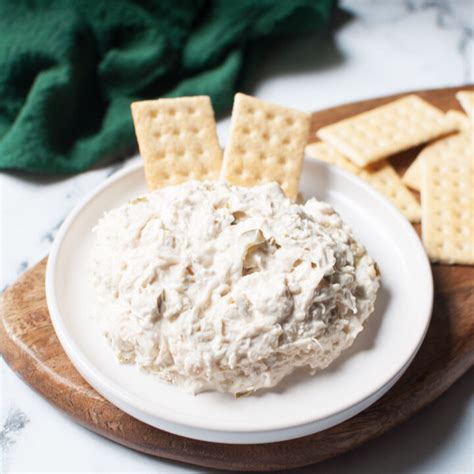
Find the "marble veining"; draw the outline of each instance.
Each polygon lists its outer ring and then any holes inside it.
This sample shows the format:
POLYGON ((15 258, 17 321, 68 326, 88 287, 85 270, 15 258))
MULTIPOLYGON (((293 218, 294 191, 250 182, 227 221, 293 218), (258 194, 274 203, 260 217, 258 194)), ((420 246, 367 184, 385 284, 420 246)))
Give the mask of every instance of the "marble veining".
MULTIPOLYGON (((346 19, 330 37, 285 41, 285 47, 263 59, 250 92, 268 100, 310 111, 345 102, 420 88, 448 87, 473 82, 474 0, 341 0, 340 5, 346 19)), ((126 449, 89 432, 63 416, 24 384, 0 358, 0 465, 2 472, 28 471, 145 472, 196 472, 194 468, 158 460, 126 449)), ((474 401, 469 383, 460 381, 439 401, 400 428, 373 443, 377 448, 365 447, 339 459, 324 463, 324 473, 358 472, 375 473, 390 459, 390 472, 431 473, 473 472, 472 446, 474 442, 474 401), (416 446, 416 456, 402 455, 416 446), (450 422, 441 422, 435 416, 439 412, 450 422)), ((139 158, 134 157, 109 165, 100 164, 89 171, 70 178, 33 177, 20 173, 0 173, 0 288, 5 289, 23 272, 47 254, 61 224, 76 204, 108 177, 139 158)), ((221 145, 226 143, 230 119, 225 118, 217 124, 221 145)))
MULTIPOLYGON (((52 243, 54 240, 55 236, 65 219, 65 217, 61 217, 57 222, 51 229, 40 237, 41 242, 47 242, 52 243)), ((67 193, 69 194, 69 198, 71 198, 71 193, 67 193)))
POLYGON ((473 23, 474 9, 474 3, 468 2, 464 9, 462 2, 451 2, 444 0, 406 0, 405 4, 409 13, 431 8, 436 11, 436 23, 439 28, 458 32, 459 36, 457 43, 457 51, 463 57, 464 65, 463 69, 465 82, 469 81, 472 68, 472 63, 474 31, 473 23))
POLYGON ((4 453, 15 443, 17 437, 22 431, 30 421, 26 414, 22 410, 16 409, 8 413, 7 418, 6 418, 0 431, 0 451, 4 453))

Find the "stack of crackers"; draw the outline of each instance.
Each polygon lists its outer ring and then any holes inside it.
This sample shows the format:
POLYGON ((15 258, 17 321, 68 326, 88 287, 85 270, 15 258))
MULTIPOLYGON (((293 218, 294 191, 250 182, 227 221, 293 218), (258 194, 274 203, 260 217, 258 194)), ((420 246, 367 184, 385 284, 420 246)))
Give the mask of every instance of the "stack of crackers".
POLYGON ((455 111, 443 112, 416 95, 409 95, 379 107, 319 129, 315 135, 322 141, 308 145, 306 149, 308 155, 343 168, 360 177, 391 200, 411 222, 418 223, 421 219, 423 244, 431 261, 452 264, 474 265, 474 91, 462 91, 455 95, 468 115, 455 111), (386 158, 423 143, 427 144, 401 178, 386 158), (407 187, 421 193, 421 207, 417 198, 407 187))
POLYGON ((251 186, 276 180, 289 198, 295 199, 298 193, 299 183, 305 148, 308 142, 310 119, 308 114, 288 108, 267 103, 253 97, 238 93, 234 100, 230 138, 224 153, 219 146, 213 109, 209 97, 205 96, 135 102, 131 107, 140 152, 144 162, 146 180, 150 189, 178 184, 190 179, 224 179, 233 184, 241 186, 251 186))
MULTIPOLYGON (((462 91, 457 96, 468 116, 457 111, 443 112, 417 96, 410 95, 369 111, 319 129, 317 135, 321 141, 307 146, 306 151, 309 156, 328 162, 354 173, 390 199, 412 223, 422 222, 422 238, 430 260, 445 263, 474 264, 474 155, 473 151, 474 121, 474 92, 462 91), (428 142, 402 178, 387 160, 391 155, 428 142), (417 198, 407 187, 421 192, 421 207, 417 198)), ((219 145, 213 109, 209 97, 204 96, 134 102, 131 108, 140 151, 144 162, 146 180, 150 189, 179 184, 190 179, 224 179, 239 186, 251 186, 272 181, 277 181, 289 198, 296 200, 305 149, 308 141, 310 116, 306 113, 267 103, 240 93, 235 95, 230 138, 224 153, 219 145)))

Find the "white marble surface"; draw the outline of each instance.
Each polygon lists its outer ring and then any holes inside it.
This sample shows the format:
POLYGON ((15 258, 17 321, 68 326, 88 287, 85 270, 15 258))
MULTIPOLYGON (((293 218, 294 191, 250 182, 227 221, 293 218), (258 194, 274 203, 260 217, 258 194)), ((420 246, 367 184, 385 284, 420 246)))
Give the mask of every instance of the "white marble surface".
MULTIPOLYGON (((408 0, 348 0, 340 3, 352 15, 334 34, 332 40, 313 38, 283 42, 280 52, 271 54, 261 65, 250 90, 259 97, 309 111, 345 102, 414 89, 452 86, 474 82, 473 57, 474 4, 473 0, 408 0)), ((54 409, 14 375, 0 359, 0 472, 198 472, 194 467, 159 460, 128 450, 83 429, 54 409)), ((351 453, 311 468, 305 472, 338 473, 474 473, 474 424, 473 369, 441 398, 408 422, 377 440, 351 453)), ((47 253, 59 225, 78 200, 123 164, 118 164, 67 179, 41 179, 12 174, 0 174, 0 234, 1 264, 0 289, 8 286, 17 276, 47 253)), ((225 143, 228 131, 229 119, 219 122, 220 140, 225 143)))

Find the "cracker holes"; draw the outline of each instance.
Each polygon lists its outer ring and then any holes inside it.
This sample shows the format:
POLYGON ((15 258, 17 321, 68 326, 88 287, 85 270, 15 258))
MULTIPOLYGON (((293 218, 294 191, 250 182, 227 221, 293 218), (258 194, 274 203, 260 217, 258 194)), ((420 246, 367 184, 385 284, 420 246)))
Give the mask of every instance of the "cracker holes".
POLYGON ((254 156, 255 156, 253 152, 251 151, 246 151, 243 156, 243 160, 248 163, 254 161, 254 156))
POLYGON ((242 180, 246 181, 250 179, 250 178, 257 177, 257 173, 250 174, 246 169, 240 171, 240 175, 242 179, 242 180))
POLYGON ((155 119, 157 116, 157 111, 155 110, 153 110, 149 112, 149 116, 153 119, 155 119))
POLYGON ((181 169, 177 169, 179 170, 174 170, 173 175, 176 181, 178 181, 186 177, 187 173, 188 172, 185 172, 181 169))
POLYGON ((180 157, 180 164, 184 165, 188 169, 192 168, 195 162, 194 157, 195 159, 195 155, 187 152, 180 157))
POLYGON ((189 169, 191 170, 188 170, 186 175, 185 176, 186 179, 189 180, 199 179, 200 176, 199 175, 197 171, 193 169, 189 169))
POLYGON ((195 148, 196 153, 200 155, 204 154, 204 151, 201 145, 199 144, 197 144, 195 148))
POLYGON ((173 117, 174 116, 176 115, 176 110, 174 108, 170 108, 168 111, 168 114, 173 117))
POLYGON ((242 165, 239 163, 235 163, 233 167, 233 172, 236 174, 241 175, 243 171, 242 165))

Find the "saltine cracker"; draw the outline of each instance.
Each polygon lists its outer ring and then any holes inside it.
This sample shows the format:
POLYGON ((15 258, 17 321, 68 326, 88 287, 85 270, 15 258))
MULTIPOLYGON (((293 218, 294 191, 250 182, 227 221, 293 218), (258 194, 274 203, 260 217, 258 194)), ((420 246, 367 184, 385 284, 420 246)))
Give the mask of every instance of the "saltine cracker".
POLYGON ((474 161, 472 156, 443 154, 432 159, 424 159, 421 163, 421 175, 422 181, 421 188, 422 210, 422 238, 424 246, 431 261, 449 264, 455 264, 474 265, 474 161))
POLYGON ((411 222, 416 223, 420 221, 421 213, 421 209, 417 200, 403 184, 400 177, 392 166, 386 160, 382 160, 366 168, 359 168, 337 151, 323 142, 319 142, 311 144, 306 147, 306 153, 311 157, 333 164, 354 174, 368 183, 379 192, 387 197, 404 215, 411 222))
POLYGON ((151 190, 164 186, 179 184, 191 179, 219 179, 222 160, 222 151, 218 141, 214 116, 210 98, 206 96, 196 96, 195 97, 167 98, 155 100, 134 102, 131 107, 140 153, 144 162, 145 175, 148 186, 151 190))
POLYGON ((468 131, 456 134, 439 140, 425 147, 419 154, 406 171, 402 179, 405 184, 416 191, 420 191, 421 187, 421 173, 422 161, 426 159, 430 160, 439 158, 445 156, 451 157, 460 156, 472 157, 473 153, 473 137, 472 132, 468 131))
POLYGON ((278 182, 287 196, 292 199, 296 199, 298 193, 299 181, 304 155, 304 148, 307 143, 309 132, 310 118, 308 114, 281 106, 274 105, 243 94, 237 93, 234 100, 230 137, 227 144, 224 155, 221 177, 233 184, 241 186, 251 186, 272 181, 278 182))
POLYGON ((316 134, 319 138, 335 148, 342 154, 346 156, 358 166, 363 167, 389 156, 426 142, 455 130, 456 126, 447 118, 444 113, 416 95, 409 95, 402 98, 360 114, 321 128, 316 134))

